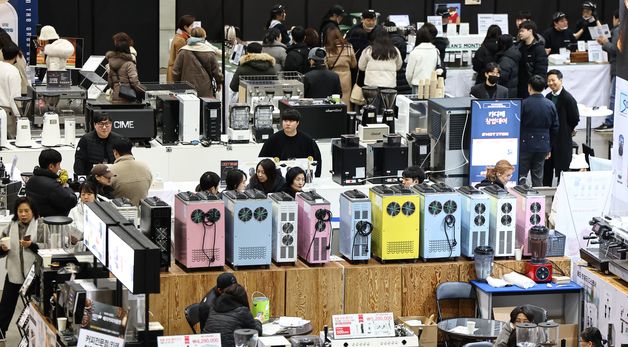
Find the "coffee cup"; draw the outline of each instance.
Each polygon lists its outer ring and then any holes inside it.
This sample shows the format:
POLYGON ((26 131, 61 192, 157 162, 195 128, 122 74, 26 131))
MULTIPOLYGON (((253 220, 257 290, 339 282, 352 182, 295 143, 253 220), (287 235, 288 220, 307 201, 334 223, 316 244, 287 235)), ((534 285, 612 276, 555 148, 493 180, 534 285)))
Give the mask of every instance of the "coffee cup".
POLYGON ((59 332, 62 332, 66 330, 67 322, 67 318, 65 317, 60 317, 58 318, 57 319, 57 328, 59 332))
POLYGON ((515 256, 515 260, 517 261, 521 261, 522 259, 522 249, 520 248, 518 248, 514 250, 515 256))
POLYGON ((10 248, 10 237, 4 237, 0 239, 0 244, 4 246, 8 249, 10 248))
POLYGON ((474 321, 468 321, 467 324, 467 331, 469 335, 473 335, 474 334, 476 322, 474 321))

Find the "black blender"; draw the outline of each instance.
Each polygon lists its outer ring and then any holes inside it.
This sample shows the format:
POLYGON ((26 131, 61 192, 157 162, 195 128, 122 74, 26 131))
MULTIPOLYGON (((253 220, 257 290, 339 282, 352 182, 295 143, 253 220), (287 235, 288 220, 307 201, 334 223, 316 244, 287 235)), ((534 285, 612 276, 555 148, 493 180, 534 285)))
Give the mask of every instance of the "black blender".
POLYGON ((384 108, 382 116, 382 123, 388 125, 390 134, 395 132, 395 116, 394 107, 396 99, 397 93, 396 89, 384 89, 380 91, 382 103, 384 108))
POLYGON ((549 230, 543 226, 534 226, 529 230, 528 243, 529 250, 533 258, 526 264, 526 275, 537 283, 544 283, 551 282, 552 278, 552 265, 546 257, 547 254, 549 230))

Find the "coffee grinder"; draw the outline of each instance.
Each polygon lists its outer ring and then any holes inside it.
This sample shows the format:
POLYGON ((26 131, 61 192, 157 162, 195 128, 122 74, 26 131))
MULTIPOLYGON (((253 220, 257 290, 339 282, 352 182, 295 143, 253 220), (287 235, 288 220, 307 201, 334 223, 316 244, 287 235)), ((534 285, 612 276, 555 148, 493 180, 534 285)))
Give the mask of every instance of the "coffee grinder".
POLYGON ((538 283, 544 283, 551 282, 552 278, 552 265, 546 257, 547 253, 549 230, 543 226, 534 226, 529 231, 529 240, 528 245, 532 258, 526 265, 526 269, 525 272, 528 277, 538 283))
POLYGON ((27 117, 29 111, 31 107, 32 102, 32 98, 28 97, 15 97, 14 100, 16 104, 21 115, 17 120, 16 139, 14 145, 19 148, 28 148, 32 147, 32 141, 30 121, 27 117))
POLYGON ((389 128, 390 133, 395 133, 395 113, 394 108, 396 100, 397 92, 395 89, 384 89, 380 91, 380 94, 384 109, 382 116, 382 123, 386 124, 389 128))
POLYGON ((256 143, 262 143, 266 141, 274 132, 272 127, 274 106, 271 104, 259 104, 254 107, 253 126, 253 132, 255 139, 256 143))
POLYGON ((249 125, 249 119, 250 107, 245 104, 233 104, 230 109, 229 126, 227 129, 228 138, 230 143, 248 143, 251 137, 251 131, 249 125))
POLYGON ((44 93, 43 98, 46 104, 47 112, 44 113, 43 118, 43 124, 41 136, 41 145, 45 147, 54 147, 59 146, 62 142, 60 130, 59 117, 56 109, 60 99, 60 94, 56 93, 44 93))
POLYGON ((389 134, 390 131, 387 125, 378 123, 377 118, 377 108, 375 105, 375 101, 377 100, 379 92, 378 88, 374 87, 364 86, 362 89, 366 103, 361 110, 361 119, 360 124, 358 127, 358 134, 360 142, 369 143, 374 143, 382 139, 384 135, 389 134))

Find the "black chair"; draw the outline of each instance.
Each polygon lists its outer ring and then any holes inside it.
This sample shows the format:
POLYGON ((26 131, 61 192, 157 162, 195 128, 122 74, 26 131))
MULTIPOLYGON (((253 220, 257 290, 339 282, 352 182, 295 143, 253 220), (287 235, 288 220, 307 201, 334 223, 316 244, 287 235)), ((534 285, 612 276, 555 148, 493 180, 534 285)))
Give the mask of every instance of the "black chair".
POLYGON ((533 316, 531 320, 533 324, 534 323, 537 324, 548 321, 547 320, 547 313, 546 309, 533 305, 528 304, 524 305, 523 305, 533 316))
POLYGON ((195 328, 196 324, 198 324, 200 319, 199 316, 199 309, 200 305, 197 303, 190 305, 184 309, 185 316, 188 323, 190 327, 194 334, 198 334, 195 328))
POLYGON ((474 314, 473 318, 477 317, 478 307, 475 289, 474 289, 472 285, 466 282, 445 282, 437 286, 436 291, 436 297, 438 313, 438 321, 444 320, 443 319, 441 308, 441 300, 472 300, 474 303, 474 314))

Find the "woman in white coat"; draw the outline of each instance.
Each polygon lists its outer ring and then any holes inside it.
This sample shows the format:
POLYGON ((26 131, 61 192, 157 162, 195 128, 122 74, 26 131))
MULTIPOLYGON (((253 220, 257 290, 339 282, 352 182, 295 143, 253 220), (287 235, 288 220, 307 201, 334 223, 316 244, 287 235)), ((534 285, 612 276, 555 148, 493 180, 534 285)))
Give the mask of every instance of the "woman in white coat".
POLYGON ((13 217, 10 223, 1 235, 3 241, 0 247, 0 257, 6 257, 6 265, 7 273, 0 303, 0 336, 5 336, 16 307, 20 289, 31 267, 37 260, 37 253, 40 247, 44 247, 44 222, 38 221, 39 215, 31 199, 27 197, 21 197, 17 199, 12 212, 13 217))
POLYGON ((70 242, 75 246, 74 250, 78 252, 83 251, 84 247, 82 242, 83 238, 84 212, 86 203, 96 201, 96 197, 98 189, 95 184, 89 181, 85 181, 81 185, 79 190, 80 194, 79 201, 75 207, 70 211, 69 216, 72 220, 70 235, 70 242))
POLYGON ((416 42, 416 46, 408 56, 408 61, 406 69, 406 78, 409 84, 412 86, 413 94, 417 93, 420 80, 429 80, 436 68, 440 59, 440 54, 438 50, 431 42, 433 38, 428 29, 424 26, 417 31, 416 42))
POLYGON ((367 86, 383 88, 396 88, 396 72, 401 68, 403 63, 399 50, 395 47, 387 34, 383 34, 376 37, 371 45, 366 48, 361 55, 358 64, 358 68, 364 72, 364 85, 367 86))

